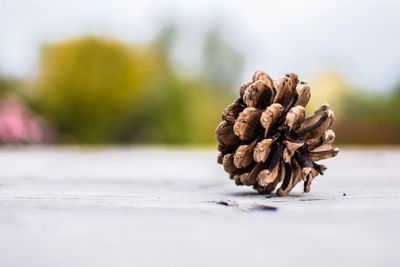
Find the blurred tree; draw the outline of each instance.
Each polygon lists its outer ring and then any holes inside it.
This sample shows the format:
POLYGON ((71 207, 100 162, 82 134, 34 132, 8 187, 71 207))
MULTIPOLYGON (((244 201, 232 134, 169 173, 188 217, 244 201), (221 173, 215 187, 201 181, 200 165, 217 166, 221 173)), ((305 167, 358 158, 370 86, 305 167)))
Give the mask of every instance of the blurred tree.
MULTIPOLYGON (((397 127, 399 130, 400 128, 400 82, 398 82, 394 89, 392 94, 389 97, 388 102, 388 106, 389 108, 388 113, 391 114, 390 119, 391 123, 397 127)), ((399 138, 400 140, 400 135, 399 138)))
POLYGON ((207 33, 204 45, 204 61, 203 70, 206 80, 213 86, 220 89, 231 90, 238 87, 243 69, 244 63, 244 59, 242 55, 233 48, 230 44, 226 43, 222 37, 221 31, 216 28, 214 28, 207 33))
POLYGON ((133 111, 135 106, 140 102, 147 84, 150 77, 150 70, 155 63, 154 59, 149 54, 145 54, 140 47, 130 48, 115 40, 90 37, 85 37, 48 46, 43 49, 41 64, 34 97, 36 101, 36 105, 46 117, 50 118, 57 127, 60 132, 61 141, 75 141, 89 143, 96 143, 113 141, 114 133, 129 112, 133 111))
MULTIPOLYGON (((132 140, 151 143, 186 144, 193 143, 201 144, 214 142, 214 130, 220 119, 220 115, 229 98, 229 94, 224 96, 219 95, 219 88, 213 87, 209 87, 202 79, 190 79, 180 76, 175 70, 170 61, 169 55, 173 45, 176 29, 174 25, 170 24, 160 31, 160 33, 151 47, 152 55, 157 55, 158 60, 157 69, 154 70, 154 77, 147 91, 146 97, 142 103, 140 111, 136 115, 140 119, 132 119, 130 128, 135 130, 132 140)), ((129 132, 124 132, 122 139, 130 137, 129 132)))
POLYGON ((86 37, 50 45, 43 49, 41 65, 32 98, 36 108, 57 126, 61 142, 102 143, 132 142, 137 143, 171 143, 175 144, 196 143, 209 143, 214 141, 214 131, 227 98, 217 94, 216 88, 209 87, 200 79, 189 79, 179 76, 170 62, 169 54, 174 38, 174 28, 169 26, 160 32, 158 37, 151 45, 129 47, 117 41, 103 38, 86 37))
POLYGON ((0 74, 0 97, 4 97, 3 96, 11 93, 12 94, 19 94, 20 89, 21 85, 21 81, 8 77, 4 76, 0 74))
MULTIPOLYGON (((160 33, 153 43, 140 46, 129 46, 118 41, 104 38, 85 37, 49 45, 43 48, 39 72, 32 91, 20 90, 26 87, 26 83, 0 76, 0 97, 10 92, 18 95, 58 129, 60 142, 100 143, 128 143, 198 144, 214 143, 214 131, 220 120, 220 115, 224 107, 232 101, 237 93, 234 89, 240 82, 235 79, 240 76, 241 57, 224 43, 217 30, 210 32, 205 43, 204 56, 204 73, 194 78, 188 78, 177 72, 170 60, 170 51, 174 43, 175 29, 173 25, 168 25, 160 33)), ((400 84, 388 95, 370 94, 352 88, 337 75, 329 74, 323 76, 313 84, 312 101, 320 103, 329 100, 337 115, 337 120, 334 126, 338 142, 353 143, 400 143, 400 84)))
POLYGON ((388 94, 384 95, 373 93, 366 93, 359 90, 353 90, 348 93, 341 103, 343 107, 343 113, 347 116, 342 116, 335 127, 338 139, 342 143, 365 144, 387 144, 400 143, 400 118, 398 115, 400 111, 400 107, 399 86, 388 94))

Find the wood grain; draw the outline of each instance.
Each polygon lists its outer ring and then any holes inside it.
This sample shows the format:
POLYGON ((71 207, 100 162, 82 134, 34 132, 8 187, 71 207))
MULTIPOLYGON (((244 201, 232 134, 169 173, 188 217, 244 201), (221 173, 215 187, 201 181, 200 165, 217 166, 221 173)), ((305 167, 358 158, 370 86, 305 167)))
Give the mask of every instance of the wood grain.
POLYGON ((329 160, 329 169, 324 176, 318 176, 311 193, 305 194, 296 189, 286 197, 276 197, 272 195, 259 195, 250 188, 235 187, 215 162, 215 151, 172 150, 152 148, 112 148, 106 149, 51 148, 5 149, 0 151, 0 267, 44 266, 272 266, 400 266, 398 254, 400 246, 400 170, 400 149, 342 149, 341 157, 329 160))

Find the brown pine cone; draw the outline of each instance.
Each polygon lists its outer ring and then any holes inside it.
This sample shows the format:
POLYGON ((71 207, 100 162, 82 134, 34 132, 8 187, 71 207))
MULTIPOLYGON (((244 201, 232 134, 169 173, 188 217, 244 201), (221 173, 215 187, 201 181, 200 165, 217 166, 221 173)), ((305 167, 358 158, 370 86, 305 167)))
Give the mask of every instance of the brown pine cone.
POLYGON ((242 84, 240 88, 240 97, 225 109, 222 115, 223 120, 216 129, 216 138, 219 144, 218 148, 219 152, 218 161, 230 175, 237 185, 244 185, 253 186, 259 193, 271 193, 281 183, 276 192, 278 196, 286 196, 300 180, 304 180, 304 192, 309 192, 312 180, 319 174, 323 175, 326 167, 315 162, 321 160, 336 156, 339 150, 331 146, 335 137, 334 132, 330 129, 334 120, 334 114, 327 105, 322 105, 311 117, 305 118, 305 108, 310 98, 310 86, 305 82, 298 80, 298 76, 294 73, 286 74, 282 79, 274 80, 266 73, 261 71, 256 71, 253 76, 252 81, 242 84))

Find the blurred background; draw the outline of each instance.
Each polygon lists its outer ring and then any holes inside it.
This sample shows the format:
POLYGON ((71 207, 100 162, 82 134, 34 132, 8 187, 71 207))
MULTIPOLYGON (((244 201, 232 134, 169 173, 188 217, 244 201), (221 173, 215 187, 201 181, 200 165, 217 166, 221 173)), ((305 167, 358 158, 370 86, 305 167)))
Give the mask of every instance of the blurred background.
POLYGON ((312 97, 308 109, 308 114, 324 103, 330 103, 336 115, 335 129, 338 143, 353 144, 400 144, 400 1, 328 1, 239 1, 205 0, 201 1, 123 0, 102 1, 52 0, 0 0, 0 143, 4 145, 27 144, 143 144, 214 145, 214 131, 219 122, 222 109, 235 99, 241 82, 249 80, 255 70, 261 69, 278 78, 289 72, 297 72, 301 79, 311 83, 312 97))

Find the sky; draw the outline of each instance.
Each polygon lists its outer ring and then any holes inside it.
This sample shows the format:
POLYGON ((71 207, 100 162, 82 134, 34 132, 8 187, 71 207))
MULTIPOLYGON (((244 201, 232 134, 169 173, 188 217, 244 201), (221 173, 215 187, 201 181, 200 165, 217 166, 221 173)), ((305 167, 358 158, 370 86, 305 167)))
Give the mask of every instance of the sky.
POLYGON ((367 90, 386 91, 400 82, 400 1, 387 1, 334 0, 262 1, 209 0, 198 1, 156 0, 149 1, 137 0, 114 0, 110 1, 92 0, 0 0, 0 73, 21 78, 30 78, 34 76, 38 65, 40 47, 44 44, 62 40, 86 34, 114 37, 130 43, 141 43, 150 42, 165 24, 172 22, 178 26, 177 43, 173 51, 173 60, 180 70, 194 73, 200 68, 202 40, 207 31, 214 27, 218 27, 225 42, 239 52, 245 60, 244 79, 257 69, 263 69, 277 77, 289 71, 297 72, 306 80, 311 80, 327 72, 335 72, 341 75, 353 85, 367 90))

